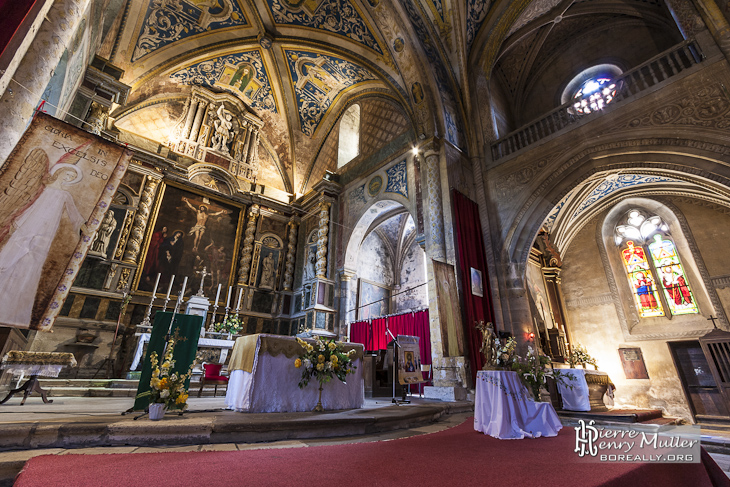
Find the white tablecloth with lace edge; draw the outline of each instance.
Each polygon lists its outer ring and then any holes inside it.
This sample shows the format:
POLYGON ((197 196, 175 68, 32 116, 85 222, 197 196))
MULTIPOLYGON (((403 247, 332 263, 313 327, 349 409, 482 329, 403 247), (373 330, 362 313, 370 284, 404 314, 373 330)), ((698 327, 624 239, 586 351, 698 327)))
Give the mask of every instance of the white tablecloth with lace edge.
POLYGON ((532 400, 529 393, 520 380, 516 372, 512 371, 478 371, 476 385, 474 429, 499 439, 518 439, 556 436, 562 426, 552 404, 543 402, 537 403, 532 400))

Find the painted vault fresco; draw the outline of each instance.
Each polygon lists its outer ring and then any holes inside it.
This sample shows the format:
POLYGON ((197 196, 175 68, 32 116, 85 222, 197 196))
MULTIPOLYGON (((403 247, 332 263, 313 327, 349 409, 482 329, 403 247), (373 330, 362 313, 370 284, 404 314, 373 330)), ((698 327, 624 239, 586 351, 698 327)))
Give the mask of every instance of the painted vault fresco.
POLYGON ((276 113, 277 110, 268 75, 264 66, 260 50, 252 49, 200 62, 171 74, 170 78, 184 84, 222 88, 238 96, 254 109, 276 113))
POLYGON ((236 27, 248 25, 238 0, 220 0, 213 2, 206 0, 153 0, 149 4, 137 41, 131 61, 134 62, 155 51, 180 40, 217 29, 229 27, 236 27))
POLYGON ((383 51, 372 33, 371 29, 355 6, 350 2, 338 0, 267 0, 275 23, 282 25, 293 25, 307 27, 334 33, 351 39, 370 48, 378 53, 383 55, 383 51))
POLYGON ((378 79, 375 75, 367 70, 346 60, 307 51, 285 49, 284 53, 289 65, 292 82, 296 96, 302 130, 306 135, 311 136, 315 133, 320 122, 333 102, 344 90, 362 82, 378 79))

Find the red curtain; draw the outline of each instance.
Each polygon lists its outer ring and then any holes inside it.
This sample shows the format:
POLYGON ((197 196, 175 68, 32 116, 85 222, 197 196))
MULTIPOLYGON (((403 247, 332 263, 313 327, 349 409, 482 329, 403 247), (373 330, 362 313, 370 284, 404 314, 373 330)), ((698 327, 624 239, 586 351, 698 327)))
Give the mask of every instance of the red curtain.
POLYGON ((368 321, 361 321, 361 322, 350 323, 350 341, 354 343, 360 343, 364 345, 366 350, 370 350, 372 345, 372 339, 370 324, 368 321))
MULTIPOLYGON (((475 323, 482 320, 494 323, 494 317, 486 259, 478 208, 477 204, 456 190, 452 188, 452 198, 454 215, 455 239, 459 276, 462 291, 465 335, 469 354, 469 359, 472 371, 480 370, 483 365, 483 358, 479 350, 481 346, 481 333, 474 328, 475 323), (480 271, 482 276, 483 297, 472 293, 471 268, 480 271)), ((475 384, 475 372, 472 378, 472 385, 475 384)))
POLYGON ((419 336, 419 349, 421 356, 421 364, 431 365, 431 350, 429 316, 428 309, 413 313, 409 312, 382 318, 374 318, 371 322, 363 321, 350 324, 350 341, 356 343, 362 343, 367 351, 385 350, 392 339, 390 335, 386 335, 386 328, 395 336, 402 335, 419 336))
POLYGON ((386 335, 387 318, 375 318, 371 322, 372 348, 368 350, 384 350, 387 348, 387 344, 391 341, 390 337, 386 335))

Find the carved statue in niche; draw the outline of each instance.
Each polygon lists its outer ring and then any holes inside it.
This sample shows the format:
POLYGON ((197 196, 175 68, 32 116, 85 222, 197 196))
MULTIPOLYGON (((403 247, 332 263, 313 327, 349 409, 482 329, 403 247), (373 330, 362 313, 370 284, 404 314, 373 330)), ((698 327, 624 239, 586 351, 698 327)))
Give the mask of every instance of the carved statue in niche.
POLYGON ((90 253, 106 257, 107 251, 111 238, 113 232, 116 227, 117 223, 112 210, 108 210, 105 215, 93 241, 91 246, 90 253))
POLYGON ((303 278, 303 282, 307 282, 313 280, 316 275, 316 263, 317 259, 316 254, 316 245, 310 245, 308 250, 308 254, 305 260, 303 278))
POLYGON ((261 279, 259 287, 269 289, 273 289, 274 285, 275 274, 273 253, 269 252, 262 262, 262 270, 261 279))
POLYGON ((231 130, 233 126, 232 117, 231 113, 224 109, 224 105, 221 103, 216 113, 218 117, 218 119, 214 121, 215 132, 211 140, 213 150, 222 151, 220 152, 229 153, 228 145, 228 141, 231 137, 231 130))

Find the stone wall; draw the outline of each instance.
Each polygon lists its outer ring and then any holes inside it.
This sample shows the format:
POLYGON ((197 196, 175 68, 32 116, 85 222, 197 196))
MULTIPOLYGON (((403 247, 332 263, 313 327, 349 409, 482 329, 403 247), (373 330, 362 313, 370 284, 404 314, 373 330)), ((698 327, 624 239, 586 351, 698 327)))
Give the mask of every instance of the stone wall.
MULTIPOLYGON (((596 236, 596 226, 604 222, 600 217, 588 223, 576 236, 565 251, 563 263, 562 283, 567 309, 567 317, 574 344, 582 344, 597 359, 600 369, 607 372, 617 387, 615 403, 618 407, 662 408, 666 415, 692 420, 692 416, 666 340, 645 340, 628 342, 622 331, 615 303, 606 278, 606 270, 603 265, 596 236), (627 379, 620 361, 618 349, 624 347, 641 348, 650 379, 627 379)), ((726 276, 730 275, 730 263, 726 258, 730 239, 730 212, 721 206, 688 198, 675 197, 667 199, 678 208, 687 220, 692 233, 684 237, 694 241, 714 284, 727 314, 730 303, 730 291, 726 276)), ((700 307, 699 321, 716 311, 700 307)), ((624 285, 625 276, 615 275, 618 287, 624 285)), ((691 286, 699 292, 702 282, 691 282, 691 286)), ((659 322, 655 331, 661 334, 663 326, 659 322)), ((667 322, 666 329, 670 328, 668 319, 660 318, 667 322)))

